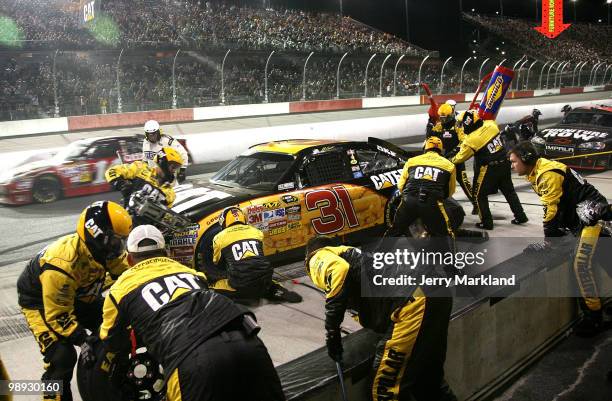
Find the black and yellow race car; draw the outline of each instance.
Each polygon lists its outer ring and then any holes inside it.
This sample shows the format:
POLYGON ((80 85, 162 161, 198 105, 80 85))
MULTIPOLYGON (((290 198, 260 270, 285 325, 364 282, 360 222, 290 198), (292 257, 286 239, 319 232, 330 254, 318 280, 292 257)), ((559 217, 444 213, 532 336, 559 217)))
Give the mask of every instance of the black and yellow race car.
POLYGON ((379 236, 384 230, 390 216, 394 214, 389 201, 397 191, 396 186, 404 164, 412 154, 392 144, 375 138, 369 138, 367 142, 320 140, 284 140, 255 145, 229 163, 208 180, 195 181, 191 188, 177 190, 177 197, 172 209, 196 224, 173 234, 168 243, 171 257, 199 269, 212 264, 212 239, 220 230, 218 219, 220 212, 227 206, 238 205, 246 215, 249 223, 264 231, 265 252, 273 260, 285 260, 300 253, 308 240, 317 234, 340 235, 348 241, 356 241, 356 237, 379 236))
POLYGON ((539 131, 531 140, 540 154, 550 159, 558 160, 575 169, 592 170, 605 170, 612 167, 612 106, 586 106, 574 108, 566 114, 560 123, 548 128, 539 131))

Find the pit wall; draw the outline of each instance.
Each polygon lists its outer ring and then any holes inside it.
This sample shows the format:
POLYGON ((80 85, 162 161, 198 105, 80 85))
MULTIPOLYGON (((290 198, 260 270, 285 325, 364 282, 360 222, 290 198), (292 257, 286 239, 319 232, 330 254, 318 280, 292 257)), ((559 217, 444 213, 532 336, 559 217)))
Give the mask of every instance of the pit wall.
MULTIPOLYGON (((103 129, 143 125, 146 120, 154 119, 163 124, 183 122, 261 116, 280 115, 328 111, 351 110, 429 104, 427 96, 402 96, 398 97, 366 98, 258 104, 204 107, 114 114, 79 116, 0 122, 0 137, 9 137, 103 129)), ((506 99, 544 96, 612 90, 612 85, 599 86, 508 92, 506 99)), ((452 98, 458 102, 470 102, 475 97, 473 93, 434 95, 435 99, 440 103, 452 98)))

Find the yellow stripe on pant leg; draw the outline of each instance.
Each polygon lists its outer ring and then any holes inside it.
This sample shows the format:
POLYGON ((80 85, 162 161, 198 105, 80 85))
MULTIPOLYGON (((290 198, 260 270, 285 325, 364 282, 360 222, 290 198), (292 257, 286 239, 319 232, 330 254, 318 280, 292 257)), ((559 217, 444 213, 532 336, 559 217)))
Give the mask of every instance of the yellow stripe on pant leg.
POLYGON ((465 169, 460 172, 460 184, 464 192, 470 201, 473 201, 474 194, 472 192, 471 184, 469 178, 468 178, 466 170, 465 169))
POLYGON ((454 242, 455 236, 455 235, 449 218, 442 201, 437 201, 437 204, 440 211, 444 219, 447 229, 447 231, 449 235, 453 240, 454 242))
POLYGON ((478 199, 482 184, 486 175, 487 170, 489 165, 480 166, 480 168, 479 173, 476 184, 476 188, 474 190, 474 199, 478 208, 478 214, 481 221, 482 221, 482 215, 480 209, 480 205, 478 201, 478 199))
MULTIPOLYGON (((392 334, 390 339, 386 341, 383 355, 374 377, 372 392, 373 401, 386 400, 399 400, 400 387, 407 363, 410 357, 422 324, 425 309, 426 299, 424 296, 415 296, 415 300, 407 304, 403 307, 393 313, 391 318, 394 323, 392 334)), ((421 295, 420 289, 416 291, 421 295)))
POLYGON ((25 317, 26 321, 31 332, 32 332, 42 354, 48 349, 48 347, 58 340, 57 335, 49 329, 42 315, 42 312, 38 310, 22 308, 22 312, 25 317))
POLYGON ((592 260, 602 227, 599 224, 594 226, 584 227, 581 232, 579 243, 576 249, 576 253, 574 257, 573 267, 580 291, 589 310, 596 311, 601 310, 601 302, 595 280, 592 271, 592 260))
POLYGON ((178 372, 178 367, 172 373, 167 383, 167 387, 166 394, 167 401, 182 401, 182 397, 180 387, 178 372))

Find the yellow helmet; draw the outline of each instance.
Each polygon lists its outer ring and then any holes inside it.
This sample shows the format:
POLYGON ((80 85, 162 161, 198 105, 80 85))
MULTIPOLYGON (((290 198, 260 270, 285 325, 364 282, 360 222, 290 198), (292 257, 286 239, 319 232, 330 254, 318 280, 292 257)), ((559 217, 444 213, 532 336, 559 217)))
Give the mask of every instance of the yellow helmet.
POLYGON ((165 181, 174 181, 176 171, 182 166, 184 161, 182 157, 178 151, 171 147, 164 147, 154 156, 154 162, 159 166, 163 173, 163 177, 165 181))
POLYGON ((423 147, 425 152, 432 150, 436 150, 440 153, 444 152, 443 151, 443 144, 441 139, 435 136, 430 136, 425 140, 424 145, 423 147))
POLYGON ((219 223, 222 229, 232 226, 234 224, 239 223, 246 224, 246 216, 240 208, 236 206, 232 206, 224 209, 221 213, 219 217, 219 223))
POLYGON ((449 124, 453 124, 454 126, 455 118, 455 113, 453 107, 449 104, 445 103, 441 105, 440 105, 438 109, 438 114, 441 122, 443 126, 448 126, 449 124))
POLYGON ((125 248, 125 240, 129 234, 132 227, 132 219, 126 210, 117 203, 110 201, 99 201, 93 203, 83 210, 79 218, 77 225, 77 233, 79 237, 85 244, 96 260, 100 261, 114 259, 120 256, 123 252, 125 248))

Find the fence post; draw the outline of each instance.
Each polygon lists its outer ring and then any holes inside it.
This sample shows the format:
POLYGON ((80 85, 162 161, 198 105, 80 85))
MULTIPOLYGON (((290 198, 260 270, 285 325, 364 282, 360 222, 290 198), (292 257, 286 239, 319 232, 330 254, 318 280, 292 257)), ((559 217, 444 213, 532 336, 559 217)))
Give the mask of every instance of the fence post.
POLYGON ((173 61, 172 70, 172 108, 175 109, 177 108, 176 84, 175 70, 176 60, 180 52, 179 48, 176 53, 173 61))
POLYGON ((469 61, 476 58, 477 57, 469 57, 469 58, 465 60, 461 69, 460 76, 460 84, 459 93, 463 93, 462 91, 463 77, 464 69, 469 61))
POLYGON ((340 69, 342 62, 344 59, 348 54, 348 52, 346 52, 341 58, 338 65, 337 69, 336 84, 336 99, 339 99, 340 97, 340 69))
POLYGON ((380 73, 380 78, 379 95, 377 96, 382 97, 383 76, 383 73, 384 67, 387 61, 391 56, 391 54, 390 54, 388 55, 387 55, 383 62, 381 66, 380 73))
POLYGON ((268 87, 268 68, 269 62, 272 56, 275 52, 276 51, 272 51, 268 57, 265 67, 265 96, 264 103, 268 103, 269 102, 268 87))
POLYGON ((427 55, 422 61, 420 64, 418 72, 418 82, 419 86, 418 93, 416 94, 420 95, 421 88, 420 83, 421 85, 421 74, 422 68, 425 62, 430 56, 431 55, 427 55))
POLYGON ((367 77, 368 79, 368 71, 370 64, 372 61, 377 55, 375 52, 370 58, 367 63, 365 71, 364 84, 364 98, 368 97, 367 96, 368 86, 367 77))
POLYGON ((226 60, 228 56, 231 51, 232 50, 228 49, 224 56, 223 61, 222 59, 221 74, 221 104, 225 106, 226 100, 225 96, 224 75, 224 68, 226 60))
POLYGON ((443 89, 444 85, 443 79, 444 71, 445 68, 448 63, 452 58, 452 56, 451 56, 447 58, 447 59, 444 63, 441 70, 440 80, 439 93, 440 94, 442 94, 443 89))
POLYGON ((315 52, 311 52, 306 59, 303 69, 302 91, 302 99, 300 100, 305 101, 306 99, 306 70, 307 64, 309 60, 314 53, 315 52))
POLYGON ((120 54, 118 58, 116 70, 116 75, 117 75, 116 79, 117 91, 117 109, 118 113, 122 113, 122 100, 121 96, 120 77, 120 64, 122 55, 125 49, 121 49, 120 54))
POLYGON ((60 49, 57 49, 53 57, 53 65, 52 69, 53 75, 53 79, 54 101, 54 117, 58 118, 60 116, 59 113, 58 91, 57 85, 56 64, 56 60, 59 50, 60 49))
POLYGON ((402 55, 397 61, 395 65, 394 71, 393 88, 393 96, 396 96, 396 86, 397 70, 400 62, 405 56, 406 55, 402 55))

